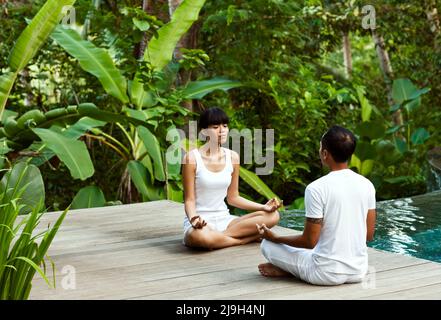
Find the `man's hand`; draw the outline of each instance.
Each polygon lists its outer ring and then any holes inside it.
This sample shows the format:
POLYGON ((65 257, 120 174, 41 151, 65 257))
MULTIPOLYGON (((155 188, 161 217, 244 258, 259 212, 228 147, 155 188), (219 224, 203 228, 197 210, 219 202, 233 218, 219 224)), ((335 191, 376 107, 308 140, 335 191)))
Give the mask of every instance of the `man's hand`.
POLYGON ((258 231, 261 237, 261 239, 265 239, 273 242, 278 243, 278 236, 268 228, 267 227, 265 224, 259 225, 260 224, 256 224, 258 231))
POLYGON ((276 198, 272 198, 263 206, 263 210, 266 212, 270 212, 270 213, 275 211, 282 206, 283 202, 283 199, 280 203, 276 198))
POLYGON ((198 215, 197 216, 193 216, 190 220, 191 225, 196 229, 200 229, 207 225, 207 222, 204 220, 198 215))

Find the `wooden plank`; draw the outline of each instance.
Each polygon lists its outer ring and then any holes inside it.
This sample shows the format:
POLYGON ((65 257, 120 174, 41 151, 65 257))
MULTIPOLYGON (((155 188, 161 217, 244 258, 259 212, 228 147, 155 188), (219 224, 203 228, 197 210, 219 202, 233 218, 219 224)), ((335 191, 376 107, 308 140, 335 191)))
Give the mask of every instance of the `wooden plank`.
MULTIPOLYGON (((410 296, 433 296, 422 291, 424 287, 431 288, 434 296, 439 293, 438 281, 441 277, 441 265, 416 258, 383 252, 369 248, 369 263, 376 269, 376 289, 363 289, 360 284, 348 284, 336 287, 320 287, 307 284, 293 278, 269 279, 258 274, 257 265, 264 261, 257 243, 208 252, 191 250, 182 245, 182 223, 184 215, 183 205, 169 201, 156 201, 147 203, 72 211, 67 216, 49 251, 56 264, 57 289, 51 291, 39 276, 35 276, 31 299, 249 299, 347 299, 372 297, 380 299, 402 296, 405 291, 410 296), (74 266, 76 271, 76 290, 64 290, 61 285, 64 277, 62 270, 63 266, 74 266)), ((49 213, 43 218, 41 226, 56 220, 58 214, 49 213)), ((301 232, 277 227, 276 232, 283 234, 297 234, 301 232)))

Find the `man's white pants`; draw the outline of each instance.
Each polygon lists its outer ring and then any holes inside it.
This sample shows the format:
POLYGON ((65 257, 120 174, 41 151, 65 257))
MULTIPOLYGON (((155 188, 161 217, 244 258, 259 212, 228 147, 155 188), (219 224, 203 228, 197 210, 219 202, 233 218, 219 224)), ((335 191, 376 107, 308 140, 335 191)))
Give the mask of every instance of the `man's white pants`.
POLYGON ((284 244, 277 244, 267 240, 263 240, 261 244, 261 251, 265 258, 272 264, 292 274, 297 278, 309 283, 316 285, 337 285, 345 283, 352 283, 361 282, 364 276, 365 275, 353 275, 333 273, 322 270, 316 266, 313 260, 312 250, 310 249, 292 247, 284 244))

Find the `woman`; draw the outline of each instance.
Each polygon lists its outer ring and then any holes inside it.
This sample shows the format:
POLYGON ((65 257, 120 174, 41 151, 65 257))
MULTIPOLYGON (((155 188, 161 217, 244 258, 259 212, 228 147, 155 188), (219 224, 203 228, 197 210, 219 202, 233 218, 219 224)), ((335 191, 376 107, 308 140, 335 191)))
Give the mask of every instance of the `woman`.
POLYGON ((187 153, 184 158, 183 171, 185 207, 186 216, 184 220, 184 244, 191 247, 197 247, 209 249, 217 249, 244 244, 261 239, 256 225, 264 224, 270 228, 277 224, 279 220, 279 214, 277 210, 281 205, 276 199, 272 199, 265 204, 261 204, 245 199, 239 195, 239 165, 240 159, 238 153, 220 146, 227 141, 229 118, 220 108, 210 108, 203 112, 200 117, 199 126, 208 140, 206 144, 187 153), (225 197, 230 205, 253 212, 240 217, 231 215, 225 202, 225 197))

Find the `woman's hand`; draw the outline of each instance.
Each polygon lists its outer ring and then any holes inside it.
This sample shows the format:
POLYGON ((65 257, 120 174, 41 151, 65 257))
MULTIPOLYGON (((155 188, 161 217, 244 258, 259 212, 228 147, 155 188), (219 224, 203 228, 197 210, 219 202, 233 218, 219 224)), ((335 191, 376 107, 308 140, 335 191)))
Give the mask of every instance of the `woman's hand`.
POLYGON ((273 212, 275 211, 282 206, 283 202, 283 199, 280 203, 276 198, 271 198, 263 207, 263 211, 268 212, 273 212))
POLYGON ((207 225, 207 222, 204 220, 198 215, 197 216, 193 216, 190 220, 191 225, 196 229, 200 229, 207 225))
POLYGON ((265 224, 259 225, 260 224, 256 224, 258 231, 261 237, 261 239, 265 239, 276 243, 278 242, 278 236, 268 228, 267 227, 265 224))

